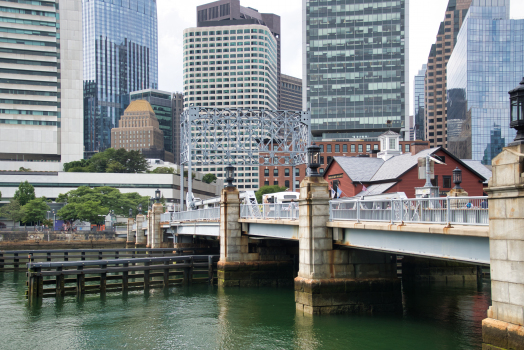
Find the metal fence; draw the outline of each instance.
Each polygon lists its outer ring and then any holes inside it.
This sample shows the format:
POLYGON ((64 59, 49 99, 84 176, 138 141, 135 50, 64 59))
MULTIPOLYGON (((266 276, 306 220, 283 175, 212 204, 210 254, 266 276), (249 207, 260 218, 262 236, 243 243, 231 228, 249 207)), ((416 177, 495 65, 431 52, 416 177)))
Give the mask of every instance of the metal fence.
POLYGON ((389 200, 340 200, 330 201, 330 221, 347 220, 360 222, 361 221, 400 222, 450 224, 473 225, 489 225, 488 204, 487 197, 446 197, 444 198, 393 199, 389 200))
POLYGON ((165 222, 168 221, 170 222, 175 221, 181 222, 186 221, 216 221, 220 219, 220 210, 219 206, 214 208, 208 208, 188 211, 178 212, 173 212, 161 214, 161 221, 165 222))
POLYGON ((241 205, 241 210, 240 217, 250 219, 278 219, 297 220, 299 215, 299 209, 297 203, 282 203, 280 204, 259 204, 258 206, 248 205, 241 205))

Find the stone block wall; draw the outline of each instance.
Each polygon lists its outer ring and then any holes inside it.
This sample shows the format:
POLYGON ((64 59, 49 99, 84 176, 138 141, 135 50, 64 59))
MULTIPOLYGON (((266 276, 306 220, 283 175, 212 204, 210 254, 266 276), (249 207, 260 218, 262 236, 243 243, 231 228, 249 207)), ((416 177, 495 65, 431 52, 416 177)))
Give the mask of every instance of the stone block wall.
POLYGON ((479 266, 468 264, 451 261, 447 261, 434 259, 405 256, 402 260, 402 280, 408 282, 473 282, 478 280, 479 266))

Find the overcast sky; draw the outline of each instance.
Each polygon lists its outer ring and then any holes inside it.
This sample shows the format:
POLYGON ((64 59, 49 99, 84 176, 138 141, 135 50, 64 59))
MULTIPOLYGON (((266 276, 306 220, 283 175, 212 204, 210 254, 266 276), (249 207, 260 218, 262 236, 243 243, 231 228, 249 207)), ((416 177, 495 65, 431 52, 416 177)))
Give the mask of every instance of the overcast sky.
MULTIPOLYGON (((157 0, 158 12, 159 47, 159 89, 167 91, 182 91, 183 87, 182 74, 182 39, 184 29, 196 26, 196 6, 211 2, 213 0, 157 0)), ((241 5, 254 8, 260 12, 277 14, 281 17, 282 61, 282 73, 297 77, 302 79, 302 63, 301 48, 302 30, 301 26, 302 6, 302 0, 241 0, 241 5)), ((410 91, 413 92, 413 77, 427 60, 430 48, 435 41, 440 22, 444 19, 444 15, 448 0, 410 0, 409 56, 410 84, 410 91)), ((511 19, 524 19, 524 0, 513 0, 511 4, 511 19)), ((412 96, 410 96, 411 114, 413 109, 412 102, 412 96)))

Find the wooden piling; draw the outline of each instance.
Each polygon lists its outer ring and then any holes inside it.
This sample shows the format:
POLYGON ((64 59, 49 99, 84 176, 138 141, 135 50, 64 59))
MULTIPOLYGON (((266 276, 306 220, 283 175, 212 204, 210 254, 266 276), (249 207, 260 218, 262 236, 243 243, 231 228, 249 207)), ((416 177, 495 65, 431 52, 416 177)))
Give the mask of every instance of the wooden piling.
POLYGON ((213 271, 213 258, 212 256, 208 256, 208 282, 209 284, 213 284, 213 276, 214 278, 213 271))

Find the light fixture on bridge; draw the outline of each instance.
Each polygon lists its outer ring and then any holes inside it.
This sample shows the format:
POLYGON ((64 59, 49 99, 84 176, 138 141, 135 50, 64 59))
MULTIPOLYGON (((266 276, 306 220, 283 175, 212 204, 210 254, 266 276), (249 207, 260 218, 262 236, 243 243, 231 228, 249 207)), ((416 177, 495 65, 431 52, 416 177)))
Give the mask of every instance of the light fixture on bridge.
POLYGON ((460 185, 462 181, 462 170, 457 167, 457 168, 452 171, 453 175, 453 182, 455 185, 454 189, 462 189, 460 185))
POLYGON ((307 148, 307 156, 309 171, 309 176, 314 177, 318 177, 323 176, 319 174, 318 169, 320 166, 320 146, 317 146, 313 141, 312 145, 307 148))
POLYGON ((155 192, 155 199, 156 203, 159 203, 160 202, 161 194, 160 190, 158 188, 155 192))
POLYGON ((142 203, 139 203, 138 208, 138 214, 141 215, 142 213, 142 203))
POLYGON ((149 211, 151 211, 154 203, 154 197, 151 197, 149 200, 149 211))
POLYGON ((228 187, 232 187, 233 185, 234 178, 235 172, 235 168, 230 164, 226 167, 225 168, 225 178, 228 187))
POLYGON ((129 210, 129 218, 132 218, 133 211, 131 207, 129 210))
POLYGON ((513 142, 508 145, 512 146, 515 145, 524 144, 524 77, 518 87, 508 92, 510 96, 510 127, 515 129, 517 132, 516 136, 513 142))

